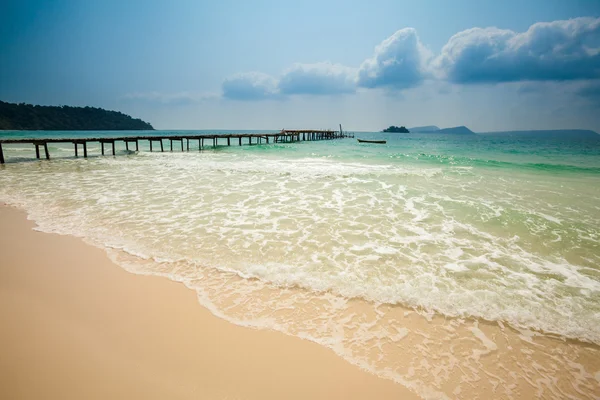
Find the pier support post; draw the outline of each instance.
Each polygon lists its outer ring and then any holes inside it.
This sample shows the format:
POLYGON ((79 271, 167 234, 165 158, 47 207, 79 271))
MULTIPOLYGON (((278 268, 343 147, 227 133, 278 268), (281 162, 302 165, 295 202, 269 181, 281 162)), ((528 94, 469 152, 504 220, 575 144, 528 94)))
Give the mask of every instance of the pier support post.
POLYGON ((0 144, 0 164, 4 164, 5 162, 2 146, 1 142, 0 144))
POLYGON ((163 141, 162 137, 160 140, 161 153, 162 152, 164 152, 163 141))
POLYGON ((217 145, 217 141, 219 140, 215 137, 213 137, 213 147, 216 147, 217 145))
POLYGON ((249 138, 249 145, 252 145, 252 137, 251 136, 247 137, 249 138))
POLYGON ((172 139, 168 139, 170 140, 170 150, 172 153, 173 149, 173 141, 172 139))
POLYGON ((129 151, 129 146, 128 145, 129 143, 126 139, 125 141, 126 151, 129 151))
POLYGON ((242 146, 242 138, 240 135, 239 140, 239 146, 242 146))
POLYGON ((50 158, 50 157, 47 144, 45 141, 43 145, 44 146, 45 156, 48 161, 50 158))
POLYGON ((36 156, 37 159, 40 159, 40 155, 39 146, 38 144, 35 144, 36 156))
POLYGON ((104 155, 105 155, 104 142, 100 142, 101 146, 101 154, 104 155))
POLYGON ((152 140, 149 140, 149 144, 150 152, 154 151, 153 150, 152 140))
POLYGON ((186 138, 187 151, 189 152, 189 138, 186 138))
POLYGON ((227 137, 227 146, 230 146, 230 137, 227 137))
POLYGON ((199 143, 200 151, 204 146, 204 138, 200 138, 202 139, 199 139, 199 143))
POLYGON ((84 158, 87 158, 87 142, 83 142, 84 158))
POLYGON ((265 136, 266 140, 266 143, 269 144, 269 137, 267 136, 265 136))
POLYGON ((183 139, 180 139, 181 146, 181 150, 183 153, 184 149, 183 139))
POLYGON ((115 142, 113 139, 112 144, 112 154, 114 157, 116 152, 115 149, 115 142))
POLYGON ((135 144, 136 142, 136 151, 139 151, 139 142, 136 138, 135 144))
POLYGON ((78 146, 77 142, 72 143, 74 144, 74 147, 75 157, 78 157, 78 146))

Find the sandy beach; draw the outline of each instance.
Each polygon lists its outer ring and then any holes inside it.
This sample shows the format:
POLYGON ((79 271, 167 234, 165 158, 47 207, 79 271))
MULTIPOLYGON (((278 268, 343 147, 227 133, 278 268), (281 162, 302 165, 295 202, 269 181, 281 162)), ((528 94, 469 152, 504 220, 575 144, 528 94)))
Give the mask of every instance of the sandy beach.
POLYGON ((365 372, 345 361, 328 349, 308 341, 267 330, 262 331, 236 326, 216 317, 199 305, 193 291, 164 278, 130 274, 112 263, 103 251, 73 237, 33 231, 34 223, 27 220, 24 212, 0 205, 0 347, 0 398, 5 399, 250 399, 336 399, 411 399, 417 397, 400 385, 365 372))

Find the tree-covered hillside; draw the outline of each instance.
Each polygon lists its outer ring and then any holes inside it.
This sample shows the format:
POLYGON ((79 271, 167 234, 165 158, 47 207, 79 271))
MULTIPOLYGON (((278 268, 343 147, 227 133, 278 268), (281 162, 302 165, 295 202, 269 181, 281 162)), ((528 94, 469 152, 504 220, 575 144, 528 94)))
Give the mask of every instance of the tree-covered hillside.
POLYGON ((23 103, 17 104, 0 101, 0 130, 153 130, 152 125, 139 119, 135 119, 121 112, 111 111, 93 107, 47 106, 32 105, 23 103))
POLYGON ((383 132, 405 133, 409 133, 409 130, 407 129, 403 126, 398 127, 396 126, 390 126, 390 127, 383 130, 383 132))

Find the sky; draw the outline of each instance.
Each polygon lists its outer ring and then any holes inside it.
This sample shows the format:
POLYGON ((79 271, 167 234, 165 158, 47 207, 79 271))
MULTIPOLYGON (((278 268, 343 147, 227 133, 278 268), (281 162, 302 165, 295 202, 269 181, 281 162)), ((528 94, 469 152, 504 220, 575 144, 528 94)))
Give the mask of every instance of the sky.
POLYGON ((465 125, 477 132, 526 129, 600 129, 600 0, 562 0, 476 0, 264 1, 52 0, 3 0, 0 4, 0 100, 45 105, 92 106, 121 111, 151 123, 157 129, 283 129, 336 128, 340 122, 346 130, 378 131, 390 125, 451 127, 465 125))

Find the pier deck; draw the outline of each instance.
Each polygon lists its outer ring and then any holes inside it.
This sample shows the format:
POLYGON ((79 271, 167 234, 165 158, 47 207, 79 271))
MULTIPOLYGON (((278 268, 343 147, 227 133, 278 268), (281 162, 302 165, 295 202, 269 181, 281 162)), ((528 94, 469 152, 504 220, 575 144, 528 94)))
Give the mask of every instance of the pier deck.
POLYGON ((261 133, 202 134, 159 136, 161 135, 133 136, 111 137, 91 137, 47 138, 0 139, 0 164, 6 163, 2 147, 3 144, 31 144, 35 146, 36 158, 41 159, 40 147, 44 148, 44 155, 46 159, 50 159, 50 154, 48 148, 48 143, 73 143, 75 156, 79 157, 79 145, 83 146, 83 157, 88 157, 87 144, 93 142, 101 144, 101 154, 105 155, 105 144, 109 144, 112 154, 115 155, 115 142, 123 142, 128 151, 130 145, 135 146, 135 151, 139 151, 139 141, 148 141, 150 151, 154 151, 153 144, 158 144, 160 151, 164 153, 164 140, 170 141, 170 151, 173 151, 173 142, 180 146, 181 151, 184 151, 184 140, 186 143, 185 150, 190 151, 190 141, 198 141, 198 150, 205 149, 205 141, 213 142, 211 147, 216 147, 219 139, 227 139, 227 146, 231 146, 232 139, 237 139, 238 145, 242 146, 244 141, 249 145, 267 143, 278 143, 304 141, 327 140, 338 139, 348 137, 353 137, 342 131, 322 130, 283 130, 279 132, 261 133))

